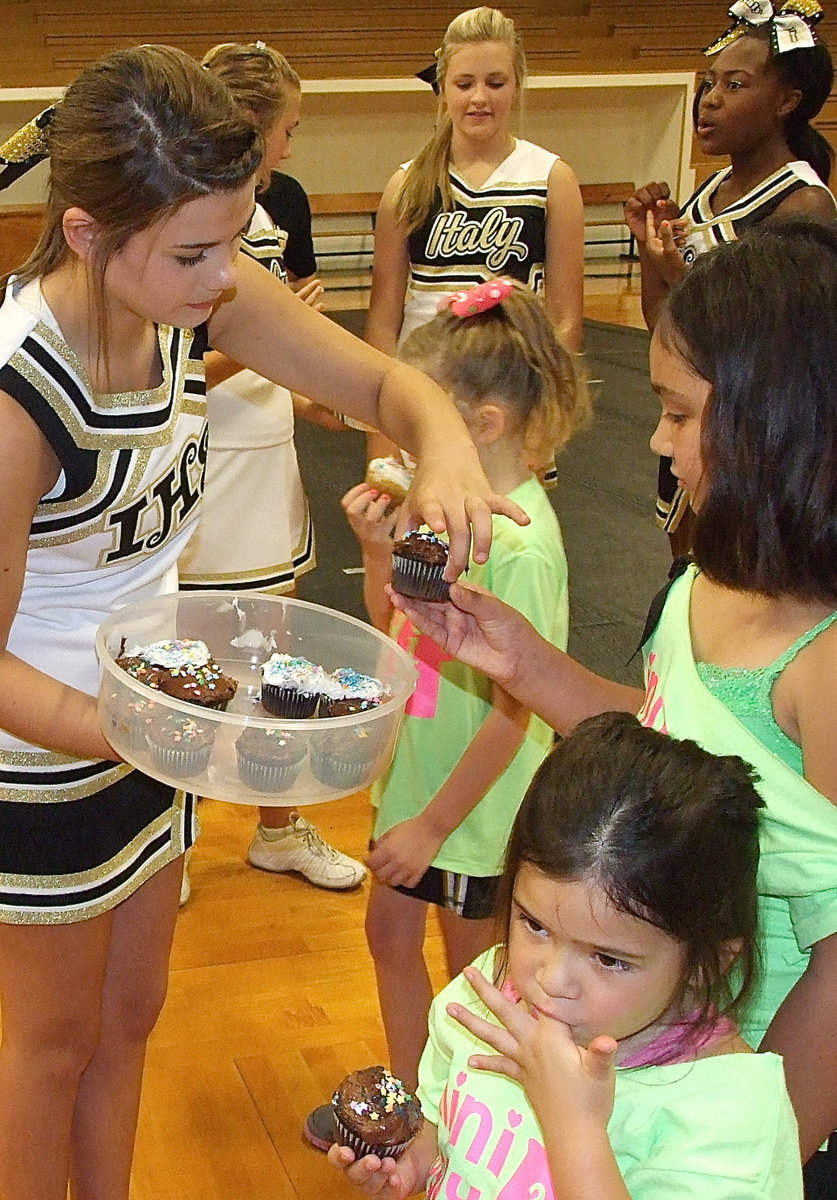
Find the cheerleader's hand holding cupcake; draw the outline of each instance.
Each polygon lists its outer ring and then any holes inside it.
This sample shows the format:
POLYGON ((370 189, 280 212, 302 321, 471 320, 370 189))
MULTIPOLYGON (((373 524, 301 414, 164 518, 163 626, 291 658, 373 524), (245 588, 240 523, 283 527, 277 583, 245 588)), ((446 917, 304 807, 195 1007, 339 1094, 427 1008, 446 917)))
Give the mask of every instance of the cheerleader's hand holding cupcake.
POLYGON ((443 577, 450 582, 456 580, 467 567, 470 554, 477 563, 487 562, 492 536, 492 514, 507 516, 520 525, 527 525, 530 519, 520 506, 507 497, 492 491, 484 474, 476 449, 463 425, 463 438, 450 441, 447 437, 437 445, 427 445, 428 439, 423 442, 424 451, 416 466, 413 482, 404 504, 399 529, 425 525, 436 534, 447 531, 449 542, 449 560, 443 577))

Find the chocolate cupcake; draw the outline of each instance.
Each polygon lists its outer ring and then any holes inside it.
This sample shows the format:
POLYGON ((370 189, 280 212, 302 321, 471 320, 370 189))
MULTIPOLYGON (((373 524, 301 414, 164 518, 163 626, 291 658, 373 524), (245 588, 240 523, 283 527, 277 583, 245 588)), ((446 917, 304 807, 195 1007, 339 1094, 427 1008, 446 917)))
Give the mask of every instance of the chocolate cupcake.
POLYGON ((449 597, 449 584, 442 578, 448 559, 449 546, 432 533, 412 530, 394 544, 392 562, 392 585, 395 590, 406 596, 429 601, 446 601, 449 597))
POLYGON ((117 730, 131 751, 140 751, 146 748, 146 735, 153 721, 154 715, 159 706, 156 701, 139 698, 130 700, 125 706, 117 730))
POLYGON ((193 639, 175 639, 155 643, 134 649, 130 655, 120 654, 115 661, 118 666, 139 681, 176 699, 200 706, 224 711, 237 690, 237 681, 224 673, 212 657, 206 643, 193 639))
POLYGON ((379 1157, 398 1158, 422 1126, 423 1118, 418 1101, 409 1093, 402 1083, 383 1067, 379 1065, 350 1073, 340 1084, 332 1097, 336 1138, 338 1144, 350 1147, 358 1159, 373 1154, 379 1157))
POLYGON ((285 654, 275 653, 262 667, 261 704, 270 714, 285 719, 304 719, 314 716, 326 678, 323 668, 302 657, 295 657, 285 654))
POLYGON ((351 668, 343 667, 335 670, 327 679, 321 696, 318 716, 323 717, 334 717, 350 715, 371 710, 390 696, 388 689, 376 678, 358 672, 351 668))
POLYGON ((206 769, 211 755, 215 732, 213 725, 187 715, 176 713, 167 713, 152 721, 146 733, 146 741, 153 763, 166 774, 179 778, 186 778, 199 774, 206 769))
POLYGON ((367 724, 354 725, 317 735, 311 740, 311 767, 314 775, 320 782, 335 788, 345 789, 361 787, 368 782, 376 759, 381 747, 381 736, 367 724))
POLYGON ((288 789, 294 782, 299 773, 306 749, 297 742, 292 733, 278 727, 269 729, 247 726, 236 742, 236 748, 239 776, 246 785, 262 793, 280 793, 288 789))

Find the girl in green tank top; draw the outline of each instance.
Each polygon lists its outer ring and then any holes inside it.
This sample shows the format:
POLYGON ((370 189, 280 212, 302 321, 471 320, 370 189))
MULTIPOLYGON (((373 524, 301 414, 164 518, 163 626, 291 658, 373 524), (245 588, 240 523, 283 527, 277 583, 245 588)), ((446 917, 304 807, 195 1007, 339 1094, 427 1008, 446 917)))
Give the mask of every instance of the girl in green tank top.
POLYGON ((816 1153, 837 1123, 837 685, 837 227, 796 220, 765 224, 745 237, 702 256, 668 299, 651 342, 651 375, 663 412, 650 444, 655 453, 669 456, 697 514, 693 545, 694 563, 671 586, 645 647, 646 694, 596 675, 540 641, 520 615, 466 585, 453 587, 448 607, 397 604, 448 652, 479 668, 565 735, 583 718, 610 709, 640 712, 644 722, 677 737, 690 737, 716 754, 738 754, 756 767, 766 807, 761 820, 759 875, 762 981, 744 1015, 743 1030, 752 1044, 781 1054, 800 1128, 808 1198, 837 1195, 834 1157, 816 1153))

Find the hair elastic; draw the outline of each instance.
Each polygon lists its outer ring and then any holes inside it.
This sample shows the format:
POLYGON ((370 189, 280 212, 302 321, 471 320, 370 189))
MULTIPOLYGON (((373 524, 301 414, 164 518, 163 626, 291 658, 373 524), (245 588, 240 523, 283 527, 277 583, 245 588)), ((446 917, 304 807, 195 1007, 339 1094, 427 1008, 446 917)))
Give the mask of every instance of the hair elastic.
POLYGON ((459 291, 442 298, 438 306, 440 312, 448 308, 457 316, 464 318, 479 314, 499 305, 514 292, 514 286, 508 279, 498 278, 484 282, 467 291, 459 291))
POLYGON ((49 127, 56 112, 56 105, 51 105, 10 136, 0 147, 0 191, 4 190, 49 155, 49 127))
POLYGON ((801 48, 813 48, 817 42, 813 27, 823 18, 823 9, 817 0, 788 0, 776 11, 769 0, 737 0, 729 10, 729 16, 734 19, 734 24, 720 37, 703 51, 706 56, 715 55, 751 30, 765 27, 769 27, 771 52, 775 55, 801 48))

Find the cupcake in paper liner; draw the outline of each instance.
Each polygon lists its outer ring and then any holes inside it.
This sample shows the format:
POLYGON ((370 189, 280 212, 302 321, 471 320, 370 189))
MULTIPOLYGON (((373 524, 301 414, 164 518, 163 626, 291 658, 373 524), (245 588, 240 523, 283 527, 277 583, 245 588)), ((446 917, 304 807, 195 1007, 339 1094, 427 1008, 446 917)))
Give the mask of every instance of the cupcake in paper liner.
POLYGON ((408 597, 430 601, 446 601, 449 597, 449 586, 443 576, 448 559, 449 545, 430 532, 413 530, 407 533, 404 538, 394 544, 392 560, 392 585, 395 590, 408 597))
POLYGON ((378 679, 361 673, 349 667, 340 667, 328 676, 321 696, 318 715, 323 718, 353 715, 371 710, 377 707, 385 700, 391 698, 391 693, 378 679))
POLYGON ((344 789, 361 787, 368 782, 381 747, 381 737, 378 731, 367 725, 359 724, 316 735, 311 741, 311 769, 317 779, 328 786, 344 789))
POLYGON ((146 749, 147 745, 146 735, 153 723, 155 713, 158 706, 154 702, 139 698, 129 700, 120 713, 118 725, 114 724, 128 748, 134 752, 146 749))
POLYGON ((211 756, 215 733, 214 728, 191 717, 177 713, 170 713, 151 723, 146 734, 146 741, 153 763, 166 774, 179 778, 186 778, 197 775, 205 770, 211 756))
POLYGON ((270 729, 247 726, 235 743, 239 776, 246 785, 259 792, 277 794, 290 788, 298 776, 305 755, 305 750, 291 732, 280 728, 270 729))
POLYGON ((337 1088, 332 1098, 335 1131, 337 1144, 349 1146, 359 1159, 372 1154, 381 1157, 398 1158, 417 1134, 423 1122, 420 1105, 399 1079, 395 1078, 385 1067, 376 1065, 349 1074, 337 1088))
POLYGON ((321 696, 326 675, 323 668, 302 657, 296 657, 281 653, 274 653, 262 667, 261 704, 271 715, 285 719, 304 719, 314 716, 321 696))

